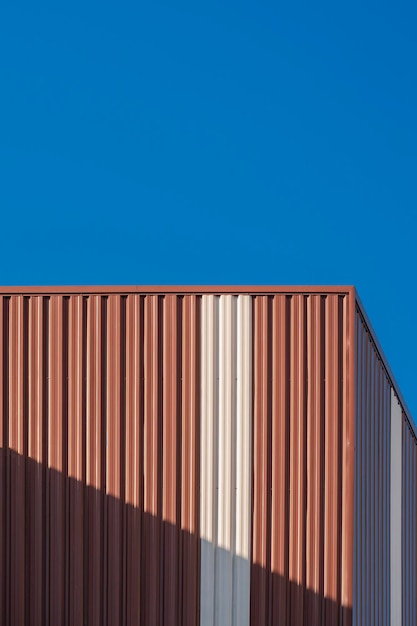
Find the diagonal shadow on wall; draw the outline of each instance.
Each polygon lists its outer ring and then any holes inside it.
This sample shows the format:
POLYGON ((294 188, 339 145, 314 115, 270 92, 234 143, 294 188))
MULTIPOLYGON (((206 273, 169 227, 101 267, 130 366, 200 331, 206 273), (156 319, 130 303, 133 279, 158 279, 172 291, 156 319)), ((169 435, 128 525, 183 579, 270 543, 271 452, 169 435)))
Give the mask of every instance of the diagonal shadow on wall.
MULTIPOLYGON (((3 447, 0 451, 0 612, 2 624, 59 625, 139 624, 143 626, 185 624, 200 624, 200 543, 198 537, 163 519, 161 515, 151 515, 126 502, 123 494, 116 498, 3 447)), ((298 585, 268 569, 252 564, 250 570, 252 590, 250 601, 251 624, 315 625, 352 624, 352 609, 298 585)), ((218 568, 225 557, 220 549, 213 549, 218 568)))

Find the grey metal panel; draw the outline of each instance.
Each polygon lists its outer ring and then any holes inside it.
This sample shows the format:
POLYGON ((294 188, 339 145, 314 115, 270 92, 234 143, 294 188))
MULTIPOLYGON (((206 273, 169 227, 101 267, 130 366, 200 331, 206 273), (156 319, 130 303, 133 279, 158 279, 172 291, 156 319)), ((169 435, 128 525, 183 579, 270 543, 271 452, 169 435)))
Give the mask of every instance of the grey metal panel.
POLYGON ((214 608, 215 604, 214 593, 215 569, 215 547, 212 541, 208 541, 202 537, 200 547, 201 568, 200 579, 200 626, 214 626, 214 608))
POLYGON ((390 422, 391 386, 384 365, 376 348, 373 338, 362 317, 361 312, 357 308, 356 323, 356 376, 355 473, 354 586, 353 623, 358 626, 367 626, 371 624, 383 625, 387 623, 389 612, 390 546, 389 540, 390 526, 390 473, 391 439, 390 422))
POLYGON ((402 509, 401 532, 401 552, 398 559, 402 558, 402 624, 415 624, 417 617, 417 556, 416 552, 417 530, 416 492, 417 476, 417 444, 413 430, 402 412, 402 509))
POLYGON ((403 424, 401 407, 396 396, 392 389, 391 396, 391 511, 391 625, 401 624, 402 578, 402 565, 401 561, 402 549, 402 544, 401 540, 402 532, 402 522, 401 518, 402 512, 402 430, 403 424))

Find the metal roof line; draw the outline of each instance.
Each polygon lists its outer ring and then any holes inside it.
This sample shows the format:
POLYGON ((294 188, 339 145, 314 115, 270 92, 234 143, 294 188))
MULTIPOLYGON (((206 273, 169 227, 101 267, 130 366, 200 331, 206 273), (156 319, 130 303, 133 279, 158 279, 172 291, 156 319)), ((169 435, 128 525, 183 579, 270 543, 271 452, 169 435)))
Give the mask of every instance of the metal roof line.
POLYGON ((401 405, 402 409, 406 416, 408 422, 413 431, 415 437, 417 440, 417 428, 406 402, 390 366, 387 358, 378 339, 375 331, 366 312, 366 310, 360 298, 356 289, 355 290, 356 306, 369 333, 374 344, 376 350, 382 362, 393 389, 401 405))

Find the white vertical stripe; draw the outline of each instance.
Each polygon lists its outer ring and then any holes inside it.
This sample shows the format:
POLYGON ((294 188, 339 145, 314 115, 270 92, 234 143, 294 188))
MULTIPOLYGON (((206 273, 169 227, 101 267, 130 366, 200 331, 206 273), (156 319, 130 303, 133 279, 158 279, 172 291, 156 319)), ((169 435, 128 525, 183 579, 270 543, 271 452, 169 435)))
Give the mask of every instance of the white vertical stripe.
POLYGON ((233 515, 235 507, 234 479, 235 425, 235 403, 236 399, 235 388, 236 371, 235 367, 236 353, 236 297, 230 295, 220 296, 219 317, 219 415, 218 438, 218 529, 216 559, 215 599, 216 605, 216 626, 230 626, 232 619, 233 593, 233 557, 235 521, 233 515))
POLYGON ((252 300, 250 296, 240 296, 238 300, 237 313, 237 381, 236 414, 236 552, 234 564, 233 625, 249 624, 250 618, 250 560, 251 538, 251 491, 252 461, 251 457, 252 445, 252 401, 252 357, 251 310, 252 300))
POLYGON ((391 621, 392 626, 401 624, 402 616, 402 539, 401 535, 402 527, 402 416, 402 410, 397 398, 391 389, 391 507, 391 621))
POLYGON ((201 609, 200 622, 201 626, 214 626, 214 602, 216 520, 217 500, 217 462, 216 458, 217 438, 218 377, 218 297, 210 296, 202 296, 201 349, 201 434, 200 457, 200 521, 201 551, 201 596, 200 605, 201 609))
POLYGON ((217 345, 216 336, 216 323, 215 300, 213 296, 203 296, 202 301, 202 337, 201 355, 202 360, 201 373, 202 378, 201 393, 201 451, 200 456, 201 467, 205 469, 201 474, 201 480, 200 501, 201 537, 211 542, 214 540, 213 523, 213 501, 214 455, 214 436, 216 381, 217 376, 215 370, 217 345))
POLYGON ((248 559, 250 555, 251 491, 251 388, 252 384, 251 377, 252 372, 251 363, 252 358, 251 335, 251 297, 241 295, 238 299, 237 320, 237 379, 236 420, 236 455, 237 459, 236 486, 236 554, 248 559))
POLYGON ((232 511, 233 507, 232 498, 232 488, 233 458, 234 446, 232 442, 234 434, 235 400, 235 365, 236 343, 236 321, 235 296, 226 295, 220 298, 219 322, 219 435, 218 439, 219 445, 219 490, 218 525, 218 546, 230 551, 232 549, 233 537, 232 511))
POLYGON ((250 296, 226 296, 202 296, 201 369, 201 445, 200 464, 201 602, 200 626, 249 626, 250 591, 251 493, 252 464, 251 449, 252 410, 251 403, 252 371, 252 325, 251 314, 252 300, 250 296))

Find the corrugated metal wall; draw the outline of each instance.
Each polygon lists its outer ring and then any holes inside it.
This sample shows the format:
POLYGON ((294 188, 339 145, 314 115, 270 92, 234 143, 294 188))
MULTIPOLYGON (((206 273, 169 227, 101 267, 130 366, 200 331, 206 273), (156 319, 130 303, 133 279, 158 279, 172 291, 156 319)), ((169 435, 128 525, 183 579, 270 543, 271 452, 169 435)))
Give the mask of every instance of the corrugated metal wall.
POLYGON ((200 300, 192 295, 181 296, 121 295, 0 297, 1 418, 0 433, 0 612, 4 624, 189 624, 197 624, 199 600, 198 517, 199 467, 200 300))
POLYGON ((179 294, 172 288, 144 292, 93 288, 86 293, 0 293, 0 614, 3 624, 197 624, 215 626, 291 624, 414 624, 417 620, 417 438, 385 360, 353 290, 285 289, 189 289, 179 294))
POLYGON ((364 626, 375 624, 381 625, 390 624, 390 574, 391 570, 390 555, 390 517, 391 513, 390 486, 391 451, 391 385, 372 338, 358 309, 356 315, 356 376, 355 465, 355 518, 354 615, 354 624, 364 626))
POLYGON ((348 381, 350 376, 353 342, 348 341, 353 328, 349 326, 349 300, 346 295, 296 295, 256 296, 254 300, 254 443, 253 531, 251 586, 251 624, 339 624, 351 622, 351 600, 345 600, 351 592, 353 544, 349 546, 353 525, 353 455, 353 434, 348 381))
POLYGON ((417 451, 416 438, 405 414, 403 412, 402 451, 402 569, 402 624, 417 624, 417 492, 416 488, 417 482, 417 451))
POLYGON ((417 443, 416 432, 407 415, 395 381, 363 311, 358 302, 356 310, 356 394, 355 443, 355 522, 354 541, 355 545, 353 619, 354 625, 383 624, 417 624, 417 443))
POLYGON ((348 624, 352 623, 354 459, 353 444, 354 422, 354 302, 352 290, 249 290, 225 289, 178 294, 173 289, 155 293, 100 293, 97 288, 86 294, 0 295, 0 417, 0 611, 5 623, 51 624, 199 624, 205 625, 348 624))

